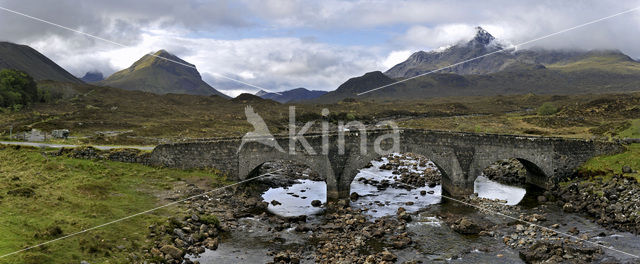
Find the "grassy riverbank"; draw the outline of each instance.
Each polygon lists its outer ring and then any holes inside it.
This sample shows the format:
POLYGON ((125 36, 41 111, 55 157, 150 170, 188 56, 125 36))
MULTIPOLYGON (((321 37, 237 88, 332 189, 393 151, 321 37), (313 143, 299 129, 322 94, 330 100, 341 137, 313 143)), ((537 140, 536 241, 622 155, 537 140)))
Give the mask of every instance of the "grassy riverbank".
POLYGON ((640 183, 640 173, 637 172, 640 170, 640 144, 631 144, 626 152, 614 155, 595 157, 585 163, 580 169, 581 174, 592 175, 601 177, 605 180, 609 179, 614 174, 621 174, 623 166, 628 166, 636 172, 632 173, 624 173, 625 176, 636 178, 640 183))
MULTIPOLYGON (((106 161, 96 161, 75 159, 64 157, 47 157, 38 150, 0 146, 0 251, 0 256, 40 243, 61 237, 155 207, 161 204, 161 197, 179 181, 195 181, 204 182, 211 187, 220 185, 225 180, 209 171, 186 171, 156 168, 141 165, 106 161)), ((166 221, 166 217, 179 213, 178 208, 173 206, 129 219, 85 233, 0 259, 0 263, 80 263, 83 259, 95 263, 129 263, 130 252, 140 253, 147 244, 148 226, 157 222, 166 221)))
POLYGON ((640 209, 640 197, 636 194, 640 193, 640 175, 637 171, 640 167, 640 144, 631 144, 626 152, 614 155, 595 157, 590 160, 580 167, 576 178, 560 183, 554 191, 564 211, 570 213, 581 213, 589 216, 598 224, 605 227, 636 234, 640 233, 640 209))

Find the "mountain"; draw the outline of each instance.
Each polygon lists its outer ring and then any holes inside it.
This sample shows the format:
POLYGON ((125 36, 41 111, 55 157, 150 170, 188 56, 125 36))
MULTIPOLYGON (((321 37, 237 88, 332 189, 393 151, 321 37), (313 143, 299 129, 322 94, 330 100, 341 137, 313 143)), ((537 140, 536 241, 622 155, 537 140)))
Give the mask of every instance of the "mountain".
POLYGON ((309 100, 314 99, 327 93, 326 91, 310 90, 300 87, 302 88, 298 88, 289 90, 277 93, 269 92, 261 90, 255 94, 255 95, 260 97, 264 99, 270 99, 282 103, 291 103, 309 100))
MULTIPOLYGON (((460 43, 447 48, 441 51, 419 51, 414 53, 405 61, 396 65, 385 72, 385 74, 393 78, 402 78, 411 77, 445 67, 463 61, 478 57, 488 53, 494 52, 505 49, 505 46, 497 41, 490 33, 480 27, 476 27, 477 32, 473 39, 465 43, 460 43)), ((514 57, 507 52, 500 52, 472 61, 439 71, 461 74, 487 74, 497 72, 505 68, 516 61, 514 57)))
POLYGON ((38 81, 45 80, 51 80, 64 82, 81 83, 81 81, 54 62, 45 56, 29 46, 16 44, 8 42, 0 42, 0 69, 6 69, 4 68, 14 69, 26 72, 36 80, 38 81))
POLYGON ((483 75, 462 75, 451 73, 434 73, 367 93, 358 95, 363 92, 382 86, 381 84, 362 85, 368 81, 364 80, 358 85, 341 85, 338 90, 330 92, 312 101, 316 103, 334 103, 349 98, 360 100, 409 100, 440 97, 469 96, 488 96, 531 93, 538 94, 557 94, 604 93, 630 92, 640 90, 640 68, 636 65, 632 67, 615 66, 629 71, 629 73, 604 71, 597 69, 576 70, 574 67, 568 66, 564 70, 561 66, 547 67, 520 65, 509 70, 483 75))
POLYGON ((91 83, 98 82, 104 80, 103 74, 101 72, 97 72, 92 71, 88 72, 81 78, 80 79, 85 82, 87 83, 91 83))
POLYGON ((334 91, 317 98, 314 102, 323 103, 332 103, 348 98, 362 99, 405 100, 435 97, 460 96, 487 96, 509 94, 524 94, 528 93, 549 94, 604 93, 636 91, 640 89, 640 63, 617 50, 553 50, 537 48, 515 51, 495 52, 505 49, 503 45, 482 28, 477 28, 477 32, 473 39, 465 43, 459 43, 441 51, 420 51, 413 54, 405 61, 393 67, 383 74, 379 72, 374 72, 350 79, 334 91), (429 73, 419 77, 360 95, 357 94, 425 73, 429 73), (495 53, 439 71, 435 70, 491 53, 495 53))
POLYGON ((393 78, 407 78, 437 70, 438 73, 454 73, 463 75, 478 74, 490 74, 513 68, 519 68, 525 65, 538 67, 561 63, 570 63, 596 56, 622 55, 627 56, 617 51, 593 51, 571 50, 549 50, 538 48, 516 51, 503 44, 481 27, 477 27, 475 37, 468 42, 456 44, 441 51, 419 51, 414 53, 405 61, 396 65, 384 73, 393 78), (474 60, 444 69, 442 68, 472 59, 474 60))
POLYGON ((217 95, 225 98, 229 97, 218 91, 202 80, 201 76, 194 66, 174 55, 164 50, 160 50, 152 55, 147 54, 126 69, 116 72, 104 80, 96 83, 99 85, 115 87, 127 90, 137 90, 161 94, 173 93, 180 94, 205 95, 217 95))
MULTIPOLYGON (((375 72, 370 72, 358 77, 351 78, 341 85, 335 90, 319 97, 311 101, 321 103, 331 103, 348 98, 354 98, 359 97, 358 93, 364 92, 381 86, 395 82, 396 81, 379 71, 373 71, 375 72)), ((389 90, 394 90, 398 87, 389 87, 389 90)))

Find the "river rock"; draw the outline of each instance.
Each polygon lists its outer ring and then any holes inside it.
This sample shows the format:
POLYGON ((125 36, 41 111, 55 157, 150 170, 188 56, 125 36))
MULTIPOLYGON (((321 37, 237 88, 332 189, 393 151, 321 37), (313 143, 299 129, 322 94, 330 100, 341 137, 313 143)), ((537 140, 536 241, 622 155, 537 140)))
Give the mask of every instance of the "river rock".
POLYGON ((580 231, 575 227, 573 227, 569 229, 568 232, 574 235, 580 234, 579 233, 580 231))
POLYGON ((250 213, 257 214, 261 213, 267 210, 268 206, 267 202, 262 201, 255 197, 254 197, 247 199, 245 202, 245 211, 250 213))
POLYGON ((166 245, 162 247, 161 246, 160 251, 166 255, 164 256, 169 256, 174 259, 178 259, 182 257, 183 253, 183 251, 179 249, 172 245, 166 245))
POLYGON ((481 233, 482 229, 479 225, 475 224, 472 220, 466 217, 462 217, 462 218, 456 221, 455 222, 451 227, 455 232, 462 234, 476 234, 481 233))
MULTIPOLYGON (((636 233, 640 232, 640 190, 640 185, 635 178, 618 174, 614 174, 610 179, 606 180, 602 178, 587 178, 587 176, 579 178, 567 184, 557 184, 554 188, 553 192, 560 203, 564 203, 563 210, 570 212, 576 212, 583 213, 596 218, 596 222, 605 227, 612 227, 622 231, 626 231, 636 233)), ((597 175, 605 172, 591 172, 597 175)))
POLYGON ((564 211, 570 213, 575 211, 573 204, 569 202, 568 202, 564 204, 562 208, 563 210, 564 211))
POLYGON ((300 263, 300 257, 295 253, 287 250, 287 251, 277 253, 273 259, 275 264, 276 263, 287 263, 296 264, 300 263))
POLYGON ((536 241, 529 247, 519 251, 520 258, 527 263, 588 263, 595 259, 602 251, 600 248, 579 246, 569 244, 558 241, 554 242, 542 241, 536 241))
POLYGON ((352 201, 357 201, 359 199, 360 195, 356 192, 352 192, 350 195, 351 202, 352 201))
POLYGON ((173 231, 174 234, 180 239, 184 241, 188 240, 188 237, 182 229, 176 228, 173 231))
POLYGON ((311 230, 308 226, 304 224, 299 224, 301 225, 296 226, 295 231, 298 232, 307 232, 311 230))
POLYGON ((217 237, 215 238, 207 238, 203 243, 203 245, 207 248, 211 250, 215 250, 218 248, 219 242, 218 238, 217 237))
POLYGON ((411 215, 407 213, 405 208, 401 207, 400 206, 397 210, 396 214, 398 218, 399 219, 403 220, 407 222, 410 222, 412 219, 411 215))
POLYGON ((386 250, 380 253, 380 255, 382 260, 386 261, 395 262, 397 260, 397 256, 394 254, 386 250))

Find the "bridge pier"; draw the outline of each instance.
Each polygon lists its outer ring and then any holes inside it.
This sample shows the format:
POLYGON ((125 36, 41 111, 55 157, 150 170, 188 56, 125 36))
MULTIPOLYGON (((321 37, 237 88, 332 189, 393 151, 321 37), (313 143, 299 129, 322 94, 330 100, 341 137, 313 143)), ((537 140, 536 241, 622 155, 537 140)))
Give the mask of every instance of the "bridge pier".
POLYGON ((327 201, 337 201, 339 200, 350 199, 350 186, 342 186, 338 188, 332 188, 331 189, 329 185, 327 185, 327 201))
POLYGON ((467 197, 474 193, 474 181, 458 180, 460 181, 453 181, 448 177, 443 176, 441 182, 442 194, 445 195, 454 197, 467 197))

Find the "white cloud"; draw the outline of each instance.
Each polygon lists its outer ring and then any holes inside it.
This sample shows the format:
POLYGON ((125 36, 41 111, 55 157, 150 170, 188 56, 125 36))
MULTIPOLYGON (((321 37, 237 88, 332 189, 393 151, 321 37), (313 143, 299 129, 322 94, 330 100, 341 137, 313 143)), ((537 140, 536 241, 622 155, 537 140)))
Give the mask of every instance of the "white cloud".
POLYGON ((201 73, 206 81, 219 90, 233 94, 244 92, 255 93, 259 89, 237 83, 232 83, 227 79, 217 76, 219 74, 253 84, 262 87, 266 90, 279 91, 299 87, 306 87, 311 89, 330 90, 334 89, 350 77, 379 68, 379 57, 364 47, 345 47, 306 41, 296 38, 271 38, 228 40, 223 40, 183 37, 167 34, 156 30, 153 34, 141 34, 141 40, 137 45, 125 48, 73 51, 64 49, 64 41, 55 36, 31 44, 35 48, 48 55, 73 74, 81 76, 87 71, 97 69, 108 75, 119 69, 127 68, 146 53, 164 49, 195 65, 201 73), (97 66, 96 61, 104 62, 97 66))
POLYGON ((475 26, 464 24, 444 24, 446 25, 441 25, 431 28, 423 26, 414 26, 408 29, 406 33, 396 40, 400 42, 404 45, 410 47, 414 47, 421 50, 429 50, 457 43, 461 41, 467 41, 474 37, 475 31, 475 26))
POLYGON ((409 50, 401 50, 399 51, 393 51, 386 57, 382 63, 385 69, 383 70, 386 70, 396 65, 397 64, 402 62, 406 60, 413 52, 409 50))

